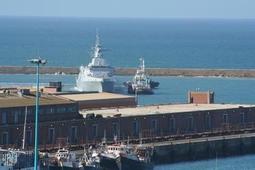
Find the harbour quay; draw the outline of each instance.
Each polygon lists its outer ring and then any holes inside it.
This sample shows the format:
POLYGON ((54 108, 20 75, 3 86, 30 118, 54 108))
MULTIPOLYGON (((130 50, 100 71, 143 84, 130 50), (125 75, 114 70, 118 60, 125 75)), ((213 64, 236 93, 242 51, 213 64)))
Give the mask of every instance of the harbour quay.
MULTIPOLYGON (((221 156, 226 156, 238 153, 244 153, 253 152, 254 150, 249 148, 255 145, 254 135, 255 123, 255 105, 223 104, 215 104, 211 103, 203 104, 199 100, 195 100, 194 93, 190 94, 197 103, 138 106, 137 107, 134 96, 130 96, 108 93, 67 93, 57 92, 51 93, 41 90, 40 97, 39 128, 39 145, 40 149, 49 151, 61 147, 71 147, 80 149, 85 145, 95 145, 101 143, 104 137, 108 143, 113 143, 116 141, 129 142, 132 144, 139 144, 139 142, 153 146, 155 151, 154 157, 155 163, 164 163, 174 161, 205 158, 206 153, 210 152, 212 157, 216 155, 221 156)), ((2 90, 0 94, 0 147, 5 148, 20 148, 22 144, 22 139, 26 138, 25 147, 31 150, 33 146, 34 130, 35 94, 34 89, 19 89, 11 88, 2 90)), ((212 97, 212 92, 207 94, 212 97)), ((201 100, 201 93, 199 97, 201 100)))
POLYGON ((200 137, 193 138, 190 136, 186 136, 181 139, 175 139, 175 137, 169 138, 168 137, 168 141, 146 144, 154 146, 154 151, 153 160, 155 164, 166 164, 185 161, 191 161, 209 159, 215 159, 223 157, 228 157, 240 155, 251 154, 255 153, 254 143, 255 143, 255 132, 249 132, 244 130, 240 131, 236 134, 233 132, 226 131, 223 133, 214 136, 207 134, 196 134, 200 137))

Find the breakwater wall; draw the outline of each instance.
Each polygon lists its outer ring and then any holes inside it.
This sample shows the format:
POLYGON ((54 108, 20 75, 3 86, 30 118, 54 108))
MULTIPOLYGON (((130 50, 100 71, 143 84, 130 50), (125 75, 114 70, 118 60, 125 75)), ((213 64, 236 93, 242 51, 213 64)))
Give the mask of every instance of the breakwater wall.
POLYGON ((237 155, 251 154, 255 154, 255 133, 243 133, 245 134, 240 134, 221 136, 209 137, 205 137, 194 139, 189 139, 169 141, 160 143, 155 143, 154 146, 155 151, 154 152, 154 157, 153 157, 155 164, 165 164, 184 161, 200 160, 205 159, 215 159, 219 157, 225 157, 237 155))
MULTIPOLYGON (((248 77, 252 78, 255 77, 255 69, 194 69, 182 68, 178 69, 174 68, 147 68, 146 70, 147 74, 154 76, 206 76, 227 77, 248 77)), ((33 74, 35 73, 35 69, 34 67, 20 66, 0 66, 0 74, 33 74)), ((41 74, 78 74, 79 72, 79 68, 73 67, 48 67, 42 66, 40 69, 41 74)), ((115 70, 115 74, 118 75, 134 75, 136 71, 136 68, 116 68, 115 70)))

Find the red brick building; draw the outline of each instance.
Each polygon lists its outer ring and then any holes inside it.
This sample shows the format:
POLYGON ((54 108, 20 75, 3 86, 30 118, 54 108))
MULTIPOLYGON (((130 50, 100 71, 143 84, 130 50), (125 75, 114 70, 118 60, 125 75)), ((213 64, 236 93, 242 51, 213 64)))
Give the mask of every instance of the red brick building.
POLYGON ((249 128, 254 128, 255 116, 255 106, 249 105, 214 104, 180 104, 178 105, 168 105, 148 106, 133 108, 106 109, 98 110, 90 110, 82 112, 83 116, 85 117, 86 127, 85 131, 87 139, 94 140, 101 140, 105 134, 108 140, 113 140, 114 135, 117 135, 121 139, 137 139, 140 134, 143 138, 162 137, 172 135, 180 135, 191 134, 206 133, 226 131, 234 131, 249 128))
MULTIPOLYGON (((40 99, 39 134, 39 143, 41 148, 46 148, 54 146, 57 147, 61 144, 74 144, 74 145, 101 141, 104 136, 111 142, 115 134, 120 139, 138 139, 139 136, 145 138, 162 137, 172 135, 181 135, 216 132, 225 131, 232 131, 244 129, 253 129, 255 120, 255 105, 249 105, 212 104, 189 104, 148 106, 140 107, 123 107, 107 109, 79 110, 79 103, 63 97, 64 96, 42 95, 40 99)), ((20 147, 22 142, 25 116, 27 112, 26 141, 26 146, 33 146, 34 136, 34 127, 35 97, 33 94, 20 96, 12 94, 1 94, 0 99, 0 146, 5 147, 13 146, 20 147)), ((100 100, 96 100, 98 106, 100 106, 100 100)))
MULTIPOLYGON (((78 112, 78 104, 74 102, 53 96, 43 95, 40 97, 39 128, 39 144, 42 145, 52 144, 56 143, 56 140, 65 138, 69 143, 73 143, 78 142, 79 131, 81 132, 80 128, 83 122, 83 119, 78 112)), ((20 96, 15 94, 1 94, 0 101, 0 145, 14 145, 18 147, 21 146, 24 133, 23 133, 25 118, 26 116, 26 146, 32 146, 34 143, 34 131, 35 97, 33 94, 20 96)))
POLYGON ((214 103, 214 92, 209 91, 205 92, 197 91, 192 91, 188 92, 188 103, 191 104, 189 103, 200 104, 210 104, 214 103))

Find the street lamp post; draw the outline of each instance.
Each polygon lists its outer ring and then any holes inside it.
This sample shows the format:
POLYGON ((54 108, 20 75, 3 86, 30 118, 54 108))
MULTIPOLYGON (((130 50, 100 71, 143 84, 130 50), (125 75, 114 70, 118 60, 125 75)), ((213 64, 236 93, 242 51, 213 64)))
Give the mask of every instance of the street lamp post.
POLYGON ((36 104, 35 121, 35 129, 34 127, 35 132, 34 149, 34 170, 37 170, 38 166, 38 122, 39 106, 39 66, 42 65, 46 64, 48 62, 45 60, 43 60, 40 58, 36 59, 33 59, 29 60, 29 62, 36 65, 36 104))

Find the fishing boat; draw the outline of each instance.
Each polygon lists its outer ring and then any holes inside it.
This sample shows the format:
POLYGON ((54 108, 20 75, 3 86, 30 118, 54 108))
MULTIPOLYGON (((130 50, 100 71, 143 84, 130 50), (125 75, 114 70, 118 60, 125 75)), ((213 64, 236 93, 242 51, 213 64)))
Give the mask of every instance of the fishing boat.
POLYGON ((114 90, 115 79, 113 77, 114 72, 114 68, 109 65, 103 57, 102 52, 103 50, 100 41, 99 35, 97 33, 96 37, 96 41, 92 58, 91 62, 86 66, 82 66, 80 67, 80 71, 78 77, 76 81, 76 88, 78 91, 85 92, 113 92, 114 90))
POLYGON ((148 146, 146 147, 142 145, 138 145, 137 147, 136 145, 134 152, 131 154, 134 156, 131 156, 127 154, 121 154, 119 158, 120 165, 120 169, 122 170, 126 170, 130 169, 135 170, 153 170, 154 165, 152 162, 153 148, 148 146))
POLYGON ((106 146, 106 151, 100 154, 100 164, 102 168, 114 170, 153 170, 153 165, 150 160, 151 160, 151 153, 148 149, 148 148, 143 147, 143 153, 140 148, 138 153, 138 148, 135 149, 135 148, 129 145, 121 144, 113 144, 115 145, 110 145, 106 146))
POLYGON ((13 170, 17 169, 22 170, 33 170, 34 166, 34 156, 33 152, 22 151, 15 149, 1 149, 0 147, 0 169, 3 170, 13 170))
POLYGON ((155 88, 159 86, 159 82, 152 81, 149 77, 145 72, 145 68, 144 59, 142 58, 140 58, 140 63, 139 67, 136 72, 135 76, 133 77, 132 81, 125 82, 124 85, 127 86, 129 95, 130 94, 153 94, 153 88, 155 88))
POLYGON ((103 151, 101 152, 99 156, 100 156, 100 165, 103 169, 112 170, 119 170, 117 162, 117 158, 119 157, 121 151, 122 153, 123 151, 123 145, 115 144, 113 145, 107 145, 103 146, 105 147, 103 151))
POLYGON ((84 154, 82 158, 81 163, 83 165, 83 169, 86 170, 103 170, 100 166, 100 161, 99 152, 95 149, 93 149, 89 148, 86 152, 84 149, 84 154))
POLYGON ((78 160, 76 158, 76 154, 71 152, 67 149, 65 148, 61 148, 60 150, 59 148, 55 155, 55 162, 49 165, 48 164, 48 169, 51 170, 82 170, 82 166, 78 160))

